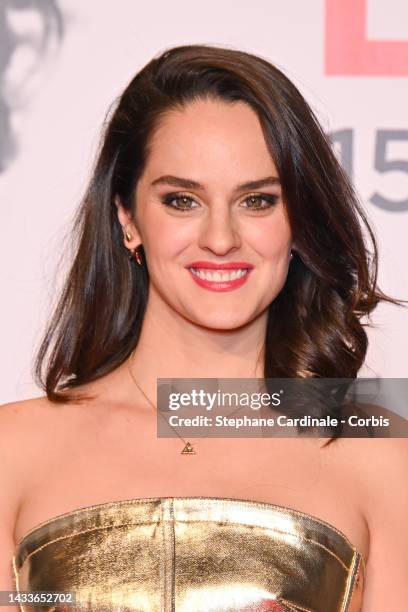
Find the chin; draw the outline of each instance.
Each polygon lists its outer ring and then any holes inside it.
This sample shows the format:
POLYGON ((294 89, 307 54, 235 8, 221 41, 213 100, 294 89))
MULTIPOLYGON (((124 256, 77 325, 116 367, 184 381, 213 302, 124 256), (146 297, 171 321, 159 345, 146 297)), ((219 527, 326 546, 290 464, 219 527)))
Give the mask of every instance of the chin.
POLYGON ((236 330, 243 327, 251 322, 251 318, 242 316, 238 317, 231 317, 231 313, 226 313, 226 316, 222 316, 220 312, 218 315, 203 317, 199 317, 192 319, 194 323, 206 328, 219 331, 231 331, 236 330))

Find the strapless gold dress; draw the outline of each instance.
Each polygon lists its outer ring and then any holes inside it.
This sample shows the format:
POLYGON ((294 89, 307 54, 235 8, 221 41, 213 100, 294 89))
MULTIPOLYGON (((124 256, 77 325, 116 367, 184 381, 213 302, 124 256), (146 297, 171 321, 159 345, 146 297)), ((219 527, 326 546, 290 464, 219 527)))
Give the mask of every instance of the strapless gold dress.
POLYGON ((358 612, 361 607, 365 568, 363 556, 346 537, 333 526, 318 518, 286 507, 255 501, 213 497, 164 497, 134 499, 86 507, 53 518, 32 529, 18 542, 12 561, 16 591, 71 591, 76 593, 76 605, 72 607, 38 607, 20 606, 20 610, 69 610, 161 612, 285 612, 289 611, 314 612, 358 612))

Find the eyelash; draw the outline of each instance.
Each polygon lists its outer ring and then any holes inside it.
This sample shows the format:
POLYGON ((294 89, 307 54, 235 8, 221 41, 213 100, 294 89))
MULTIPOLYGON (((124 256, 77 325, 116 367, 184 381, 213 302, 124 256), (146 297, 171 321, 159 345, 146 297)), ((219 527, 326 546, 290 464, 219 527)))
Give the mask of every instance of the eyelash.
MULTIPOLYGON (((264 194, 254 193, 247 196, 244 201, 246 201, 252 198, 260 199, 265 200, 268 204, 268 206, 264 206, 257 208, 245 207, 249 210, 254 212, 258 212, 267 210, 271 208, 278 202, 279 196, 272 194, 264 194)), ((178 200, 184 198, 189 200, 195 202, 194 198, 186 194, 181 193, 175 194, 174 193, 163 196, 161 200, 163 204, 169 207, 181 212, 186 212, 195 209, 191 207, 179 208, 171 204, 174 200, 178 200)))

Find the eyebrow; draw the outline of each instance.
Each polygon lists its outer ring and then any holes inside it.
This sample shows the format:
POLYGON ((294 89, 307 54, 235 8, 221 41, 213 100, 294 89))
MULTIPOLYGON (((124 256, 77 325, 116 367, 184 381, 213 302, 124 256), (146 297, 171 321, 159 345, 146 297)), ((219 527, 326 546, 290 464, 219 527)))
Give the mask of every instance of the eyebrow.
MULTIPOLYGON (((151 184, 153 186, 160 184, 165 184, 186 189, 205 189, 205 186, 193 180, 171 175, 164 175, 154 180, 151 184)), ((261 188, 266 186, 281 185, 278 176, 269 176, 264 178, 239 184, 234 190, 236 192, 261 188)))

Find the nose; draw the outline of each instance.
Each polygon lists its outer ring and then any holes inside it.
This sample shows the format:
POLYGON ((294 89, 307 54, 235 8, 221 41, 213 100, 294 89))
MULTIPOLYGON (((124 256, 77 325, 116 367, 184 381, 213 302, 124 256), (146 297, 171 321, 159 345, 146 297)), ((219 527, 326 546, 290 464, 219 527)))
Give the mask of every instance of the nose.
POLYGON ((239 248, 241 244, 241 238, 237 222, 228 206, 222 205, 209 207, 206 215, 202 220, 198 241, 200 248, 210 251, 219 256, 226 255, 232 250, 239 248))

